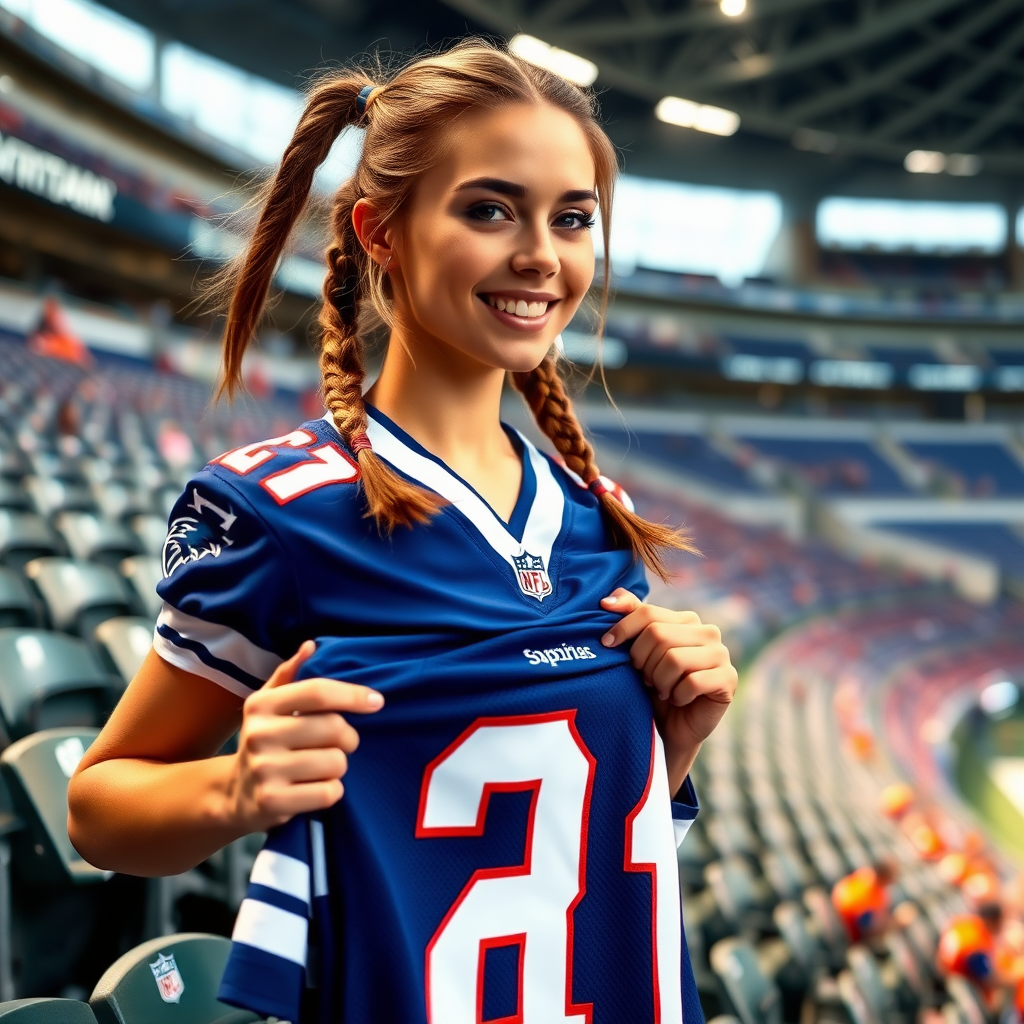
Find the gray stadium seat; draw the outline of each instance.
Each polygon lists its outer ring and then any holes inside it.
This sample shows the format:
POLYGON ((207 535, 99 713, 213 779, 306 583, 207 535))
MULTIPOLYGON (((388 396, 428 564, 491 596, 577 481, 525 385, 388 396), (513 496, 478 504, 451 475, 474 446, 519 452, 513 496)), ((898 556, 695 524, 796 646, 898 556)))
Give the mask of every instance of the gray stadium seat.
POLYGON ((0 1021, 4 1024, 96 1024, 96 1019, 89 1005, 78 1000, 55 998, 26 998, 0 1003, 0 1021))
POLYGON ((133 679, 152 645, 153 633, 153 621, 144 618, 132 616, 110 618, 96 627, 94 636, 100 650, 126 685, 133 679))
POLYGON ((777 986, 761 971, 754 948, 745 939, 729 938, 720 941, 713 946, 710 955, 711 966, 722 984, 740 1020, 745 1024, 782 1024, 781 995, 777 986))
POLYGON ((19 511, 33 511, 32 503, 26 491, 18 483, 0 477, 0 508, 4 508, 19 511))
POLYGON ((0 478, 8 480, 20 480, 28 471, 28 466, 22 454, 16 448, 0 446, 0 478))
POLYGON ((763 873, 774 891, 781 900, 799 899, 805 889, 812 884, 814 880, 809 867, 798 849, 782 845, 777 848, 767 850, 762 854, 761 863, 763 873))
POLYGON ((136 535, 123 523, 113 520, 101 518, 95 514, 82 512, 66 512, 58 515, 55 520, 55 526, 65 542, 72 558, 101 563, 116 569, 124 558, 140 553, 141 545, 136 535))
POLYGON ((8 627, 0 629, 0 714, 10 737, 16 739, 40 729, 64 725, 100 726, 121 692, 121 687, 103 667, 94 653, 79 639, 49 631, 8 627))
POLYGON ((802 906, 794 901, 788 901, 777 905, 773 912, 773 919, 788 947, 794 960, 810 979, 825 967, 826 959, 825 949, 817 936, 810 932, 802 906))
POLYGON ((46 521, 36 514, 0 509, 0 564, 19 570, 29 561, 38 557, 57 556, 63 553, 62 542, 46 521))
POLYGON ((39 731, 16 742, 0 753, 0 770, 9 787, 15 810, 27 826, 24 830, 13 834, 12 849, 22 876, 33 881, 56 884, 63 882, 87 883, 105 880, 111 875, 85 862, 71 844, 67 829, 67 794, 68 782, 83 754, 98 734, 97 729, 65 728, 39 731))
POLYGON ((131 528, 141 543, 143 553, 157 558, 161 557, 167 533, 167 520, 157 515, 151 514, 133 516, 130 520, 131 528))
POLYGON ((97 507, 105 518, 117 521, 128 521, 132 516, 149 513, 152 505, 149 495, 125 482, 112 480, 103 483, 95 482, 91 483, 90 489, 97 507))
POLYGON ((28 493, 37 512, 46 518, 50 518, 63 511, 95 511, 95 503, 87 486, 49 477, 29 476, 24 479, 23 484, 28 493))
POLYGON ((132 613, 132 596, 123 578, 114 570, 107 566, 76 560, 50 557, 32 560, 25 567, 26 576, 35 584, 42 597, 46 611, 54 628, 90 638, 96 625, 108 618, 132 613))
POLYGON ((216 994, 230 947, 230 941, 220 936, 195 933, 169 935, 143 943, 122 956, 100 978, 89 1000, 98 1024, 244 1024, 260 1020, 256 1015, 218 1002, 216 994), (178 1001, 166 1001, 162 995, 152 966, 162 964, 166 973, 181 985, 178 1001))
POLYGON ((143 612, 151 621, 155 621, 161 610, 162 601, 156 592, 156 586, 163 577, 160 558, 151 556, 136 556, 124 560, 120 567, 121 572, 131 588, 135 600, 143 612))
POLYGON ((37 624, 37 617, 33 596, 22 576, 10 569, 0 566, 0 627, 9 626, 31 627, 37 624))
POLYGON ((885 984, 877 962, 872 952, 864 946, 858 944, 850 947, 846 955, 847 964, 858 988, 867 1003, 873 1017, 881 1021, 890 1021, 897 1012, 897 1002, 894 992, 885 984))
POLYGON ((85 482, 81 468, 77 461, 68 455, 49 450, 42 450, 31 453, 28 459, 32 475, 46 479, 54 479, 74 484, 81 484, 85 482))
POLYGON ((683 843, 678 847, 677 857, 680 879, 683 884, 698 887, 703 885, 704 869, 715 857, 704 836, 703 829, 695 822, 690 828, 683 843))
POLYGON ((725 921, 736 928, 758 930, 767 923, 765 886, 762 880, 756 878, 748 861, 743 856, 736 855, 708 864, 705 870, 705 880, 725 921))
POLYGON ((829 954, 830 961, 833 967, 837 967, 843 963, 849 942, 847 933, 834 908, 828 891, 818 886, 814 886, 804 891, 803 902, 829 954))
POLYGON ((709 841, 722 858, 736 855, 744 855, 755 857, 759 849, 759 843, 746 817, 734 812, 716 814, 706 825, 706 830, 709 841))

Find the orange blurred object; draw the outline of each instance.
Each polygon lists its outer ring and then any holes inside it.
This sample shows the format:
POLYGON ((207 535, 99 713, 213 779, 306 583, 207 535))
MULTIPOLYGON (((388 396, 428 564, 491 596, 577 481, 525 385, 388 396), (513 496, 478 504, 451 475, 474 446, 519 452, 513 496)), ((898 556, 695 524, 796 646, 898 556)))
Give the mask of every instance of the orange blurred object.
POLYGON ((908 837, 915 850, 924 860, 937 860, 944 854, 944 845, 937 831, 927 822, 923 821, 915 825, 909 832, 908 837))
POLYGON ((961 887, 964 894, 973 904, 980 904, 997 900, 1000 893, 1000 882, 997 876, 987 868, 971 871, 964 879, 961 887))
POLYGON ((883 925, 887 917, 890 902, 886 886, 881 884, 873 867, 863 867, 839 880, 833 888, 831 896, 833 905, 854 943, 859 942, 883 925))
POLYGON ((952 885, 960 885, 967 875, 969 860, 962 852, 953 851, 946 854, 939 860, 936 870, 942 880, 952 885))
POLYGON ((56 299, 51 297, 44 300, 41 317, 39 324, 28 340, 29 349, 36 354, 72 363, 84 367, 91 367, 93 363, 92 355, 74 331, 64 311, 56 299))
POLYGON ((848 735, 851 752, 858 760, 867 760, 872 754, 874 750, 874 739, 873 735, 862 728, 853 728, 848 735))
POLYGON ((982 920, 978 915, 963 915, 952 919, 943 931, 938 944, 937 959, 940 970, 947 974, 958 974, 986 988, 992 983, 994 976, 995 939, 982 920))
POLYGON ((897 819, 903 816, 910 808, 914 800, 914 792, 910 786, 905 783, 894 783, 884 788, 879 799, 880 808, 883 814, 892 819, 897 819))

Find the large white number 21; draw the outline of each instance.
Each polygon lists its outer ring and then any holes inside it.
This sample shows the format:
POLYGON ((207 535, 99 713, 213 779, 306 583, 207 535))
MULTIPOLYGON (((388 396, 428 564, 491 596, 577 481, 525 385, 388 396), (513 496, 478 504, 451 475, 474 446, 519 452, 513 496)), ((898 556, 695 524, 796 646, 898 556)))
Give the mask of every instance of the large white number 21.
MULTIPOLYGON (((529 1024, 588 1024, 592 1006, 572 1003, 573 913, 584 894, 590 799, 596 762, 577 731, 574 712, 478 720, 427 767, 422 783, 416 837, 482 836, 491 792, 532 791, 523 864, 475 871, 435 931, 426 951, 426 1001, 429 1024, 478 1024, 482 1019, 485 959, 488 948, 519 946, 518 1013, 507 1020, 529 1024)), ((626 820, 626 870, 650 872, 652 881, 652 953, 655 1020, 660 1024, 681 1024, 679 912, 679 893, 672 822, 666 813, 669 797, 660 737, 653 732, 650 775, 642 799, 626 820)))

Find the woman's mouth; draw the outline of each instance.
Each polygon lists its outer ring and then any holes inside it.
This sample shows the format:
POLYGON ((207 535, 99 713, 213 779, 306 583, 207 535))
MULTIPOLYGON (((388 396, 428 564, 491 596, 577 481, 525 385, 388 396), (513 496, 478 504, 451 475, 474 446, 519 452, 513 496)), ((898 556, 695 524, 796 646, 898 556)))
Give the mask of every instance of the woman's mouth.
POLYGON ((477 296, 486 303, 496 317, 506 324, 520 328, 533 329, 541 326, 547 322, 550 312, 559 300, 542 299, 532 300, 512 295, 503 295, 499 293, 485 293, 477 296))

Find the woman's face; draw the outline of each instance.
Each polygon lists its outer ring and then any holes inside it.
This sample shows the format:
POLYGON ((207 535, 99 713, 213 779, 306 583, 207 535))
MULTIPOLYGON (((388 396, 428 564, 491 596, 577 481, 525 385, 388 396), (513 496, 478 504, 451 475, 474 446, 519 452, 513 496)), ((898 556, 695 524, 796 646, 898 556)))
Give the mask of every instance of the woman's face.
POLYGON ((594 254, 590 225, 597 207, 594 160, 582 129, 568 113, 546 104, 518 104, 491 111, 475 111, 455 123, 447 156, 422 177, 394 232, 390 272, 397 320, 409 333, 413 351, 425 344, 440 344, 477 363, 504 370, 527 371, 537 367, 573 315, 594 278, 594 254))

